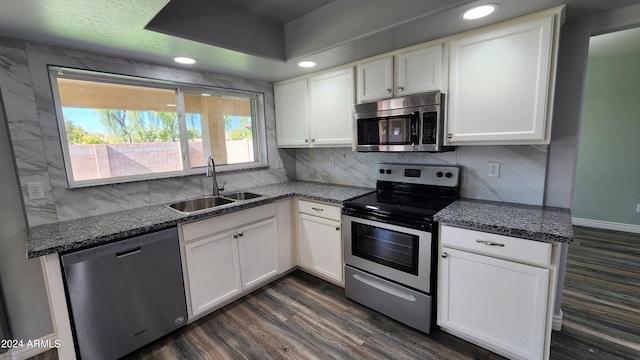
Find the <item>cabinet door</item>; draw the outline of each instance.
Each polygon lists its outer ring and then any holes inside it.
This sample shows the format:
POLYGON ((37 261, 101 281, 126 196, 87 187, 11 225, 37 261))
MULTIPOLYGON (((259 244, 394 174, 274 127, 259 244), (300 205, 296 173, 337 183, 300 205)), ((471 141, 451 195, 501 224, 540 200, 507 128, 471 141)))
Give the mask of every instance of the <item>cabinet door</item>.
POLYGON ((263 281, 278 273, 278 254, 277 231, 276 219, 272 218, 258 223, 239 228, 237 231, 238 246, 240 262, 240 270, 242 282, 242 288, 245 289, 263 281))
POLYGON ((359 103, 393 97, 393 57, 389 57, 382 59, 373 61, 357 65, 357 95, 359 103))
POLYGON ((424 92, 441 90, 442 49, 442 45, 439 45, 397 55, 397 84, 396 88, 397 96, 402 96, 424 92))
POLYGON ((185 245, 185 256, 187 272, 186 279, 189 283, 190 298, 192 311, 191 318, 195 317, 206 312, 227 299, 241 292, 241 287, 238 250, 234 236, 236 235, 236 231, 229 231, 218 235, 209 237, 185 245))
POLYGON ((443 247, 439 263, 437 323, 444 328, 452 330, 457 334, 481 345, 512 357, 531 359, 543 359, 545 344, 545 332, 549 278, 549 270, 522 264, 443 247))
POLYGON ((274 85, 276 127, 277 147, 304 147, 309 145, 308 97, 307 79, 300 80, 274 85))
POLYGON ((450 43, 449 111, 447 129, 448 144, 456 145, 477 144, 533 144, 548 143, 547 119, 548 97, 552 64, 553 16, 466 37, 450 43))
POLYGON ((300 232, 299 263, 301 267, 332 280, 340 284, 344 284, 343 275, 343 266, 342 243, 341 233, 340 229, 341 223, 337 221, 334 221, 304 214, 299 214, 300 232))
POLYGON ((354 101, 354 91, 353 68, 348 68, 323 74, 309 78, 310 125, 312 146, 351 146, 352 112, 354 101))

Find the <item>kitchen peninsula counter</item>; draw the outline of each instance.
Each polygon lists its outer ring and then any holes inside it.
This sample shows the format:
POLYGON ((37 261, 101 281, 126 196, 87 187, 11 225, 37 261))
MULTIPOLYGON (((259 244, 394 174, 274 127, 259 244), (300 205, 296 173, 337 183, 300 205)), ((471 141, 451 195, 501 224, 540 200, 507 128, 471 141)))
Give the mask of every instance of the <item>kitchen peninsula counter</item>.
POLYGON ((457 227, 544 242, 556 242, 571 243, 573 239, 573 233, 570 209, 490 201, 467 199, 459 199, 435 215, 434 220, 450 226, 457 227))

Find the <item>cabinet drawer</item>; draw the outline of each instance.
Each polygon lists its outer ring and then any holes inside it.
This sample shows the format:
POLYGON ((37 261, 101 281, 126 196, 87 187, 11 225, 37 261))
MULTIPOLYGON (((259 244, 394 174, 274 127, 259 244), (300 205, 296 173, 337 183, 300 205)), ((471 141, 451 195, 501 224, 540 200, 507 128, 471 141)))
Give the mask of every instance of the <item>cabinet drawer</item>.
POLYGON ((476 231, 446 226, 442 225, 440 231, 440 239, 441 245, 454 248, 466 250, 477 253, 519 262, 543 266, 550 266, 551 258, 552 245, 547 243, 476 231))
POLYGON ((303 200, 298 200, 298 204, 299 212, 321 217, 328 219, 337 221, 341 221, 341 207, 337 206, 303 200))

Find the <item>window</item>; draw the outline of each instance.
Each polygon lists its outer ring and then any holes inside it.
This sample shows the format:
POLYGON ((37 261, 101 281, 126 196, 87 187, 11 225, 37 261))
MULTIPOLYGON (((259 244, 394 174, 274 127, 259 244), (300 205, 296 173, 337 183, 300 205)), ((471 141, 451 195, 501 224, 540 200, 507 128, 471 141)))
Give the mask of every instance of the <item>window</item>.
POLYGON ((203 172, 209 155, 213 157, 218 171, 252 168, 263 166, 259 132, 263 127, 257 119, 265 119, 257 110, 257 100, 260 94, 198 86, 186 85, 55 67, 51 69, 52 84, 62 142, 69 185, 73 187, 184 175, 203 172))

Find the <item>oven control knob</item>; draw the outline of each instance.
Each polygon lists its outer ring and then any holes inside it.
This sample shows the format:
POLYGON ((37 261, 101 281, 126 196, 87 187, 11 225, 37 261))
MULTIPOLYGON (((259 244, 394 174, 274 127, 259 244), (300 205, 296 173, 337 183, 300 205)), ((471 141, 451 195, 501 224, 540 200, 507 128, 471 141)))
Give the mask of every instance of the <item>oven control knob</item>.
POLYGON ((387 169, 386 172, 386 174, 391 174, 392 171, 389 169, 387 169))
POLYGON ((380 174, 384 174, 385 170, 384 169, 380 169, 379 172, 380 174))
POLYGON ((436 176, 439 178, 441 178, 443 176, 443 172, 437 172, 436 176))
POLYGON ((450 178, 454 175, 450 172, 447 172, 445 176, 447 177, 445 178, 450 178))

